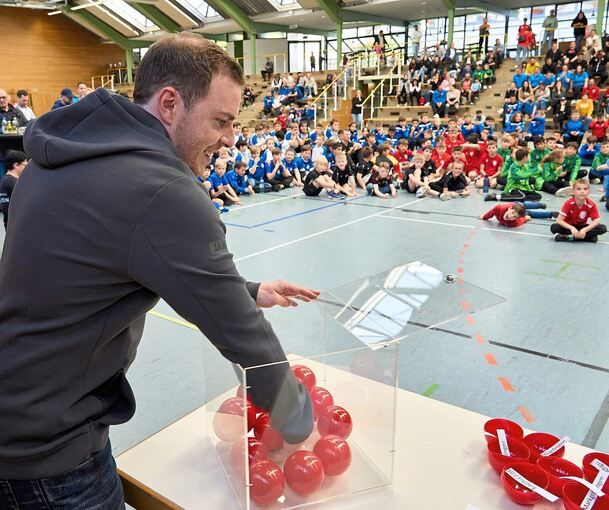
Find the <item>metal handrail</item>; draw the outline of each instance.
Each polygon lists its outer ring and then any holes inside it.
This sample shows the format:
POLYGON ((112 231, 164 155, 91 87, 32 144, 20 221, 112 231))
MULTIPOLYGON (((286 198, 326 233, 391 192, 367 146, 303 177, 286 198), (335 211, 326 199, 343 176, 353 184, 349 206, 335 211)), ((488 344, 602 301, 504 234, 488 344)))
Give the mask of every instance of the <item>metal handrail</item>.
POLYGON ((324 103, 324 122, 327 118, 327 114, 328 104, 327 105, 328 92, 330 88, 334 88, 334 110, 338 110, 338 83, 341 78, 343 79, 343 100, 347 100, 347 71, 354 68, 354 63, 353 61, 348 64, 345 67, 334 79, 334 80, 324 87, 320 94, 313 100, 309 106, 313 107, 314 119, 314 124, 317 124, 317 104, 323 97, 324 103))
POLYGON ((384 85, 385 81, 389 78, 391 83, 390 87, 391 87, 393 78, 393 73, 396 68, 401 67, 401 52, 397 52, 399 58, 394 64, 385 77, 376 85, 365 99, 361 102, 359 106, 363 108, 369 100, 371 100, 370 109, 371 107, 370 118, 373 118, 374 114, 374 95, 376 91, 380 88, 381 106, 383 101, 384 91, 383 93, 384 85))
POLYGON ((114 90, 114 75, 95 75, 97 76, 92 76, 91 80, 92 84, 92 89, 95 90, 98 86, 95 84, 98 79, 100 83, 99 87, 107 88, 114 90))

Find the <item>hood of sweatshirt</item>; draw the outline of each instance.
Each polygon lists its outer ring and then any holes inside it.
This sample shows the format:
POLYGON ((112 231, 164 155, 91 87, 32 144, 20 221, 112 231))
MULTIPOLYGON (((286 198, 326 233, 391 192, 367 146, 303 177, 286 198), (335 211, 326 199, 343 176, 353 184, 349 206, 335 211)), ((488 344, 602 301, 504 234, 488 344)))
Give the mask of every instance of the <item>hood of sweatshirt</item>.
POLYGON ((29 157, 43 168, 52 169, 98 157, 136 150, 168 151, 175 154, 175 150, 162 124, 152 115, 139 106, 121 96, 100 88, 76 103, 49 112, 34 121, 27 130, 24 139, 24 147, 29 157))

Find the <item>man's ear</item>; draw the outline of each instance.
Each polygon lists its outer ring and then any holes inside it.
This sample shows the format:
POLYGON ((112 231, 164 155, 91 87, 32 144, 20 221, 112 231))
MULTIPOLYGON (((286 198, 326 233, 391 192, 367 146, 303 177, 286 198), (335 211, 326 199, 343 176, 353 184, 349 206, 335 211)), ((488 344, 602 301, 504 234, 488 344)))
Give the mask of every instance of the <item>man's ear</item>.
POLYGON ((183 102, 179 93, 172 87, 165 87, 158 92, 157 101, 157 110, 159 118, 166 127, 173 127, 176 123, 176 119, 183 109, 183 102))

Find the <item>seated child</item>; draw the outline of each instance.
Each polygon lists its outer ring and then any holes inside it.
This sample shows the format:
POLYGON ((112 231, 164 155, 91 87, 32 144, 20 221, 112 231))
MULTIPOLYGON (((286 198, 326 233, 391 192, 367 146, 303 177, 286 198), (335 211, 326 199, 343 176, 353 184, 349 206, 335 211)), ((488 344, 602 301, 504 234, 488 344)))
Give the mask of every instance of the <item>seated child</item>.
POLYGON ((267 163, 265 169, 265 179, 271 186, 274 191, 278 191, 286 187, 290 187, 293 181, 293 177, 292 176, 282 163, 281 158, 282 153, 280 149, 275 149, 271 150, 272 158, 271 162, 267 163))
POLYGON ((585 166, 591 166, 595 156, 600 150, 600 145, 597 141, 597 137, 591 134, 587 136, 585 143, 583 143, 579 149, 578 154, 581 159, 581 163, 585 166))
POLYGON ((469 196, 469 191, 467 188, 469 182, 467 178, 464 174, 465 168, 465 163, 461 160, 456 160, 452 163, 450 171, 445 174, 440 180, 428 183, 425 188, 424 195, 432 197, 440 197, 441 200, 448 200, 454 197, 464 197, 469 196))
POLYGON ((209 179, 211 171, 209 166, 206 166, 203 170, 202 174, 197 177, 197 181, 200 183, 210 196, 213 205, 218 211, 218 213, 229 212, 228 208, 224 207, 224 202, 219 198, 211 198, 211 189, 213 185, 209 179))
POLYGON ((569 142, 565 148, 565 155, 563 164, 563 168, 566 170, 569 180, 570 186, 576 180, 587 176, 587 170, 579 170, 582 162, 581 158, 578 154, 578 146, 576 142, 569 142))
POLYGON ((226 176, 227 160, 218 158, 214 163, 214 170, 209 177, 212 187, 210 190, 210 195, 214 198, 220 198, 226 205, 239 204, 242 202, 230 185, 226 176))
POLYGON ((564 157, 564 151, 561 149, 556 149, 541 159, 542 171, 542 190, 548 193, 561 197, 570 196, 572 189, 567 179, 567 170, 563 167, 564 157))
POLYGON ((314 163, 314 168, 306 176, 304 180, 303 192, 309 197, 318 196, 324 188, 331 198, 341 198, 340 190, 335 182, 331 178, 329 166, 327 159, 321 155, 314 163))
POLYGON ((244 161, 240 161, 235 164, 234 169, 226 173, 226 177, 233 191, 238 195, 242 195, 246 194, 253 195, 254 191, 253 187, 248 182, 248 178, 246 174, 248 165, 244 161))
POLYGON ((511 164, 507 172, 507 181, 503 193, 498 194, 492 193, 488 193, 484 200, 487 201, 497 200, 504 201, 522 201, 524 200, 537 201, 541 200, 541 195, 533 190, 530 180, 533 174, 527 163, 528 157, 528 150, 525 148, 520 148, 515 151, 514 160, 511 164))
POLYGON ((369 195, 373 195, 385 199, 397 197, 397 192, 389 174, 390 166, 388 163, 383 161, 378 164, 378 171, 373 171, 366 185, 366 189, 369 195))
POLYGON ((337 185, 340 192, 348 197, 353 197, 359 195, 356 190, 355 179, 354 179, 352 167, 348 163, 346 153, 342 152, 336 155, 335 167, 332 175, 332 179, 337 185))
POLYGON ((589 199, 590 189, 590 185, 588 181, 584 179, 578 179, 573 185, 573 197, 569 198, 564 204, 555 223, 551 227, 551 232, 555 234, 554 241, 577 241, 598 242, 598 236, 606 233, 607 229, 605 225, 601 224, 599 212, 595 203, 589 199))
POLYGON ((371 147, 364 147, 358 154, 358 161, 355 168, 355 181, 358 186, 363 189, 366 189, 366 185, 370 177, 373 170, 378 171, 378 167, 376 167, 372 161, 373 154, 371 147))
POLYGON ((480 178, 476 180, 475 184, 477 188, 482 188, 484 185, 484 178, 489 178, 489 187, 493 189, 497 187, 497 179, 501 170, 503 162, 502 157, 497 152, 497 143, 493 140, 489 140, 487 147, 487 153, 482 156, 480 164, 480 178))

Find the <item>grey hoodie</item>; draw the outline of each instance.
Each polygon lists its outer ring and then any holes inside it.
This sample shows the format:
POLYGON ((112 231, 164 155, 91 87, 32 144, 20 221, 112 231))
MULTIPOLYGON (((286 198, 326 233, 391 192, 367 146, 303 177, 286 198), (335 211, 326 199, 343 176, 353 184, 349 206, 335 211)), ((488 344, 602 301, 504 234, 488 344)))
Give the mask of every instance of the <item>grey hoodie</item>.
MULTIPOLYGON (((182 316, 196 325, 228 360, 246 367, 285 360, 285 355, 271 327, 255 304, 258 285, 246 283, 237 271, 226 245, 224 228, 207 194, 178 155, 159 121, 142 108, 101 88, 76 104, 43 115, 26 131, 25 148, 31 159, 11 198, 11 219, 0 264, 0 479, 35 479, 67 473, 106 445, 109 425, 127 422, 135 412, 135 400, 125 374, 132 362, 143 331, 145 315, 162 297, 182 316)), ((254 403, 271 411, 273 422, 289 443, 303 440, 312 430, 312 408, 306 389, 296 382, 285 362, 254 372, 250 394, 254 403)))

